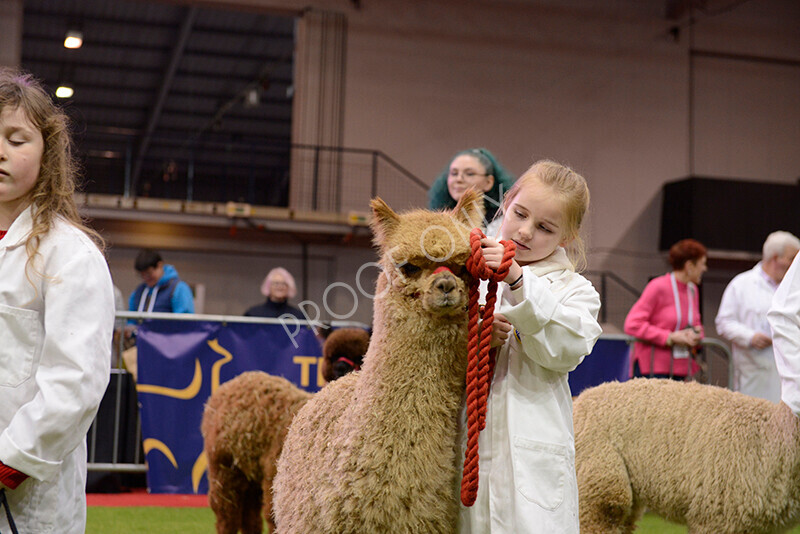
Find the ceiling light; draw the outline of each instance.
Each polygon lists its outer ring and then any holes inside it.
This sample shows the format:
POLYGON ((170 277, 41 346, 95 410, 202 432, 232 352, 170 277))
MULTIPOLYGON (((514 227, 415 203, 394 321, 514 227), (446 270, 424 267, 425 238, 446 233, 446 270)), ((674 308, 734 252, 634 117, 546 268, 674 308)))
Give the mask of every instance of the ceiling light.
POLYGON ((83 36, 82 32, 75 30, 69 30, 66 35, 64 42, 64 47, 70 49, 76 49, 81 47, 83 42, 83 36))
POLYGON ((56 97, 63 99, 73 97, 74 91, 70 84, 64 83, 60 84, 55 93, 56 97))

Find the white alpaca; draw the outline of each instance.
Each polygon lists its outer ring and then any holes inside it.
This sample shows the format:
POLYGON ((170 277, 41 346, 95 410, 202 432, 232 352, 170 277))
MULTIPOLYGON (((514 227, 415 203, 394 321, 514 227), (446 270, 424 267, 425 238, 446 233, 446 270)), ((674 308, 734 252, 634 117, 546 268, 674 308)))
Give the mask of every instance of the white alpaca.
POLYGON ((645 508, 671 521, 687 525, 690 534, 768 534, 782 532, 800 522, 800 421, 785 404, 776 404, 714 386, 654 379, 637 379, 622 383, 609 383, 583 391, 573 404, 576 442, 576 464, 579 488, 581 531, 586 534, 631 533, 645 508))

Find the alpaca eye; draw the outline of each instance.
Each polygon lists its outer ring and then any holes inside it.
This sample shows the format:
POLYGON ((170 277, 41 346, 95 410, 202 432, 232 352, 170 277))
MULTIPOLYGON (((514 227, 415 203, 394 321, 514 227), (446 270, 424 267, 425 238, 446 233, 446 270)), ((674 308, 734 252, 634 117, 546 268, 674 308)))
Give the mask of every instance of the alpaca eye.
POLYGON ((409 263, 405 263, 399 266, 399 268, 405 277, 409 277, 417 274, 421 272, 421 268, 415 265, 409 263))

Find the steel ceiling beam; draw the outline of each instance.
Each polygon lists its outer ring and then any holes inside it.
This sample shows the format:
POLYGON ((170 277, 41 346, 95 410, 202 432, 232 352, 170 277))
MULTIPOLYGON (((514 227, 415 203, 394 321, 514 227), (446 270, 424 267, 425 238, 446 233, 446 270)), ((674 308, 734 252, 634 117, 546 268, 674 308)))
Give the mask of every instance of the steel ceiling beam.
POLYGON ((127 197, 131 194, 135 196, 143 161, 151 141, 153 133, 160 119, 163 107, 173 82, 178 65, 183 55, 197 15, 197 6, 190 6, 187 10, 181 25, 179 37, 173 49, 171 57, 163 78, 156 101, 148 118, 147 125, 140 141, 132 167, 130 183, 131 183, 130 191, 125 191, 127 197))

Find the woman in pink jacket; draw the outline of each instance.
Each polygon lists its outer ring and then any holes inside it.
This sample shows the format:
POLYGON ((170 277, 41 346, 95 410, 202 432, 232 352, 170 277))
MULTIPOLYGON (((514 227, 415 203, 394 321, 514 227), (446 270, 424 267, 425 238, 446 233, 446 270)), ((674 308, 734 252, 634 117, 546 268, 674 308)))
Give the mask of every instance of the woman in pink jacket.
MULTIPOLYGON (((645 376, 683 380, 689 373, 690 352, 701 343, 703 332, 697 287, 707 267, 707 249, 694 239, 684 239, 673 245, 669 252, 669 262, 674 271, 653 279, 646 286, 641 296, 628 313, 624 326, 625 333, 636 338, 631 356, 631 377, 645 376)), ((693 362, 691 373, 697 372, 698 366, 693 362)))

